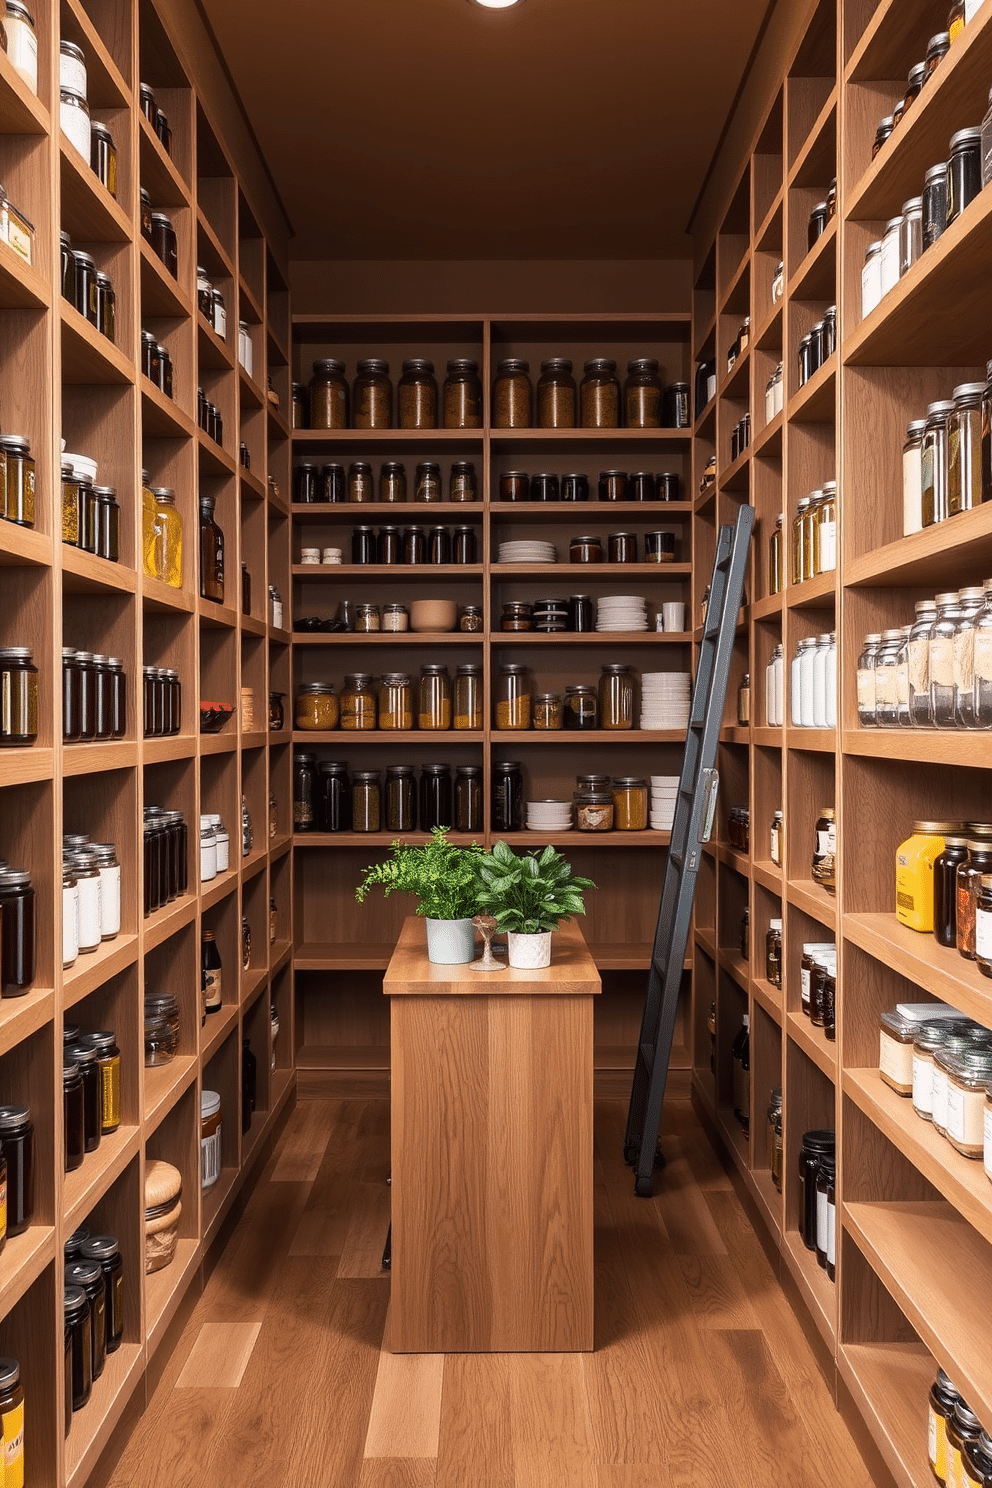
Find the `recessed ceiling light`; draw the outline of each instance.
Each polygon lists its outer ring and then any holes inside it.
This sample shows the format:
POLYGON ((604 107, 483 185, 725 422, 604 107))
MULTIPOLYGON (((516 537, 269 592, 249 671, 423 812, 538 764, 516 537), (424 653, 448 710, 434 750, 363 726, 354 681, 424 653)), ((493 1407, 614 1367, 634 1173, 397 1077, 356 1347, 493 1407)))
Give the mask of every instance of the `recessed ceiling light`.
POLYGON ((485 8, 496 9, 503 9, 508 8, 521 2, 521 0, 472 0, 472 2, 485 8))

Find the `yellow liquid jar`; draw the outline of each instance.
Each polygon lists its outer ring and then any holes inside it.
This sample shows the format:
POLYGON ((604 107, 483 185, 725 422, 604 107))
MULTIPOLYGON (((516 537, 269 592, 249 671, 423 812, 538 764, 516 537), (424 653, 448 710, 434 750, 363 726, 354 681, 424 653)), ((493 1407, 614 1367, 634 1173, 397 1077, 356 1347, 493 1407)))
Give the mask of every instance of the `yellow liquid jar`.
POLYGON ((933 933, 933 864, 944 850, 944 831, 952 831, 950 823, 915 821, 913 828, 913 834, 898 847, 896 855, 896 916, 900 922, 921 933, 933 933))
POLYGON ((151 488, 155 503, 154 540, 152 547, 152 566, 150 575, 177 589, 182 588, 182 545, 183 529, 181 517, 176 507, 175 492, 167 488, 151 488))

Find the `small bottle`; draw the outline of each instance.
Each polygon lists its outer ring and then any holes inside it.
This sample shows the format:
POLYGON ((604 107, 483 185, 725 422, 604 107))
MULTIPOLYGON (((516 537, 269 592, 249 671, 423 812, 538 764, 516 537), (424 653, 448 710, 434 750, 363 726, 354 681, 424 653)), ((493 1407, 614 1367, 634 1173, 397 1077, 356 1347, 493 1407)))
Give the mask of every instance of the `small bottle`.
POLYGON ((748 673, 744 673, 739 684, 737 699, 737 720, 739 725, 743 727, 750 726, 750 678, 748 673))
POLYGON ((216 936, 214 931, 204 930, 202 937, 201 962, 201 987, 204 1011, 209 1014, 220 1012, 222 1005, 222 964, 219 950, 216 944, 216 936))
POLYGON ((199 499, 200 527, 200 554, 199 587, 200 597, 218 604, 224 604, 224 533, 214 519, 215 497, 202 494, 199 499))

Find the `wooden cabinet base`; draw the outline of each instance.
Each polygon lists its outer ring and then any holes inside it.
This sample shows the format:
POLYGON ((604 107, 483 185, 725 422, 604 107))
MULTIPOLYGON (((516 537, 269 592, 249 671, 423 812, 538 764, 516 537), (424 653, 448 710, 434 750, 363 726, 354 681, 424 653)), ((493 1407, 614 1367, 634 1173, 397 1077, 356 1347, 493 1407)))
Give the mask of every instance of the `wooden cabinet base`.
POLYGON ((392 1060, 392 1290, 386 1343, 393 1352, 575 1352, 593 1349, 593 998, 600 990, 599 976, 576 926, 565 926, 554 937, 552 964, 546 971, 479 973, 468 967, 432 967, 426 960, 423 925, 414 918, 406 923, 383 983, 391 1002, 392 1060))

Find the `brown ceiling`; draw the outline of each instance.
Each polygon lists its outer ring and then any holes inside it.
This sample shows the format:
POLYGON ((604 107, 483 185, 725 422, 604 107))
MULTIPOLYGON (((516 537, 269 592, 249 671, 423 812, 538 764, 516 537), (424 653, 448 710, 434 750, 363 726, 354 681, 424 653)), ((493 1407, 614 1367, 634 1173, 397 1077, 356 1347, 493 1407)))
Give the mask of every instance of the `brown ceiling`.
POLYGON ((484 11, 468 0, 281 0, 201 0, 295 229, 295 259, 630 259, 686 256, 684 229, 766 10, 765 0, 529 0, 506 12, 484 11))

